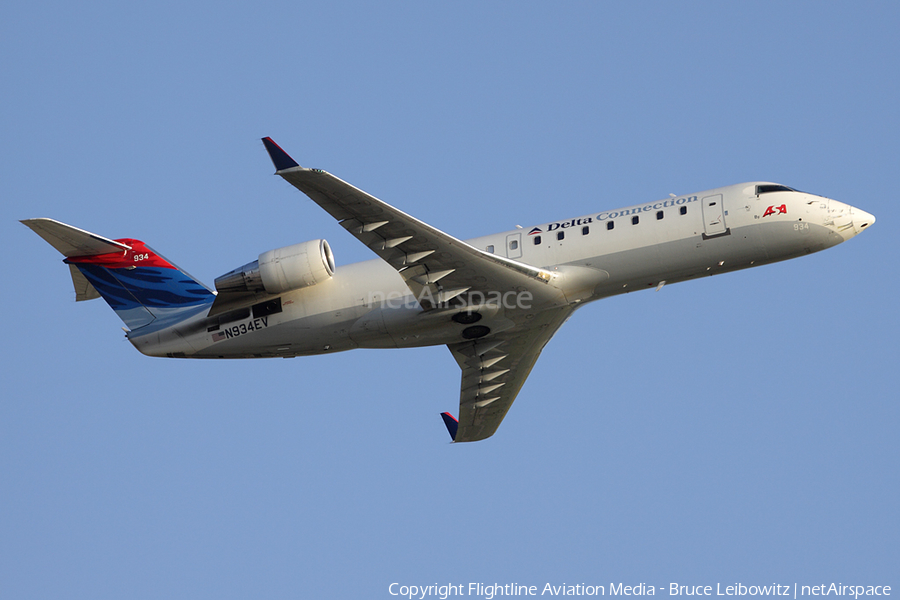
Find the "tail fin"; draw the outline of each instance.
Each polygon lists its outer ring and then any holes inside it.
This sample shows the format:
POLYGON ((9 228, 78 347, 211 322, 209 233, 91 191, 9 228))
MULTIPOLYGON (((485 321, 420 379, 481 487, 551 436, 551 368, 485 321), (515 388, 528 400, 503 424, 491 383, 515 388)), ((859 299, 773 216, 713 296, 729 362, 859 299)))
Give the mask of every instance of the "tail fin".
POLYGON ((102 297, 130 329, 142 328, 157 319, 180 319, 198 311, 200 307, 213 303, 214 294, 202 284, 138 240, 130 239, 111 240, 50 219, 31 219, 21 221, 65 256, 64 262, 69 265, 76 291, 76 301, 102 297))

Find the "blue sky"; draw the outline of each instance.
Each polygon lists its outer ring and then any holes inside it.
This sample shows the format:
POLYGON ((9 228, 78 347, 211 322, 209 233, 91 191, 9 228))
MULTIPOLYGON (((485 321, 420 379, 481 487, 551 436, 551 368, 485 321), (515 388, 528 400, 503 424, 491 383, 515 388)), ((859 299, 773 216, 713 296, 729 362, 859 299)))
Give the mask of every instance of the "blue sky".
POLYGON ((67 3, 38 1, 0 9, 2 245, 7 260, 0 428, 0 596, 7 598, 389 598, 389 583, 638 584, 900 584, 898 394, 898 256, 896 182, 900 133, 900 10, 895 3, 342 3, 67 3), (601 301, 581 309, 548 346, 497 435, 481 444, 450 445, 438 413, 458 405, 459 372, 446 348, 352 352, 324 357, 253 361, 175 361, 143 357, 124 340, 117 317, 100 301, 75 304, 67 271, 54 250, 16 221, 48 216, 108 237, 138 237, 207 283, 269 249, 325 236, 341 264, 370 258, 370 253, 313 203, 275 176, 259 138, 269 134, 305 166, 323 168, 455 236, 471 237, 749 180, 773 180, 859 206, 878 217, 872 230, 831 250, 785 263, 601 301))

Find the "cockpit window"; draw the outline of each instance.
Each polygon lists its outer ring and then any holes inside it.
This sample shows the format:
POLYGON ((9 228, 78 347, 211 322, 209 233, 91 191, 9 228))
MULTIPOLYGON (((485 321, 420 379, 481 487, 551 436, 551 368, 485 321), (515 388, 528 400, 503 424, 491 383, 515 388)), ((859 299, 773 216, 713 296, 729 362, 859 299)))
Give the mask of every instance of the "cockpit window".
POLYGON ((783 185, 773 184, 766 184, 762 185, 756 185, 756 194, 759 195, 767 193, 778 192, 796 192, 797 190, 791 188, 783 185))

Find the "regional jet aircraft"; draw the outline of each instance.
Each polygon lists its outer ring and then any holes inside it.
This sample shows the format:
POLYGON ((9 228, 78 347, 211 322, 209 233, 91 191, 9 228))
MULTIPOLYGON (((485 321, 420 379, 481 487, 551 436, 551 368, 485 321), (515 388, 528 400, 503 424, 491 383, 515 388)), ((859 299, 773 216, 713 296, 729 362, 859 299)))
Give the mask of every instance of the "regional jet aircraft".
POLYGON ((597 299, 771 263, 823 250, 855 236, 875 222, 873 215, 844 203, 770 182, 749 182, 461 241, 417 219, 322 170, 302 167, 268 137, 262 140, 279 175, 318 204, 379 258, 365 262, 336 267, 329 244, 322 238, 262 253, 256 260, 216 278, 214 292, 137 239, 108 239, 47 218, 22 221, 65 256, 79 301, 102 297, 128 326, 126 337, 143 355, 179 358, 289 357, 337 352, 357 348, 397 348, 446 344, 462 371, 458 418, 441 413, 454 442, 480 441, 494 434, 518 394, 545 345, 579 306, 597 299))

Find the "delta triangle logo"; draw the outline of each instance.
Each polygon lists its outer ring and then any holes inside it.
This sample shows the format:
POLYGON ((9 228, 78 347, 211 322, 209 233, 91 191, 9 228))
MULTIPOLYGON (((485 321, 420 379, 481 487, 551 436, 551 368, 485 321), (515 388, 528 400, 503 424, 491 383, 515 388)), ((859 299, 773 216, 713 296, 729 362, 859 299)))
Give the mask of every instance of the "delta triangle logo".
POLYGON ((540 228, 536 227, 535 227, 527 234, 529 235, 533 235, 537 234, 542 233, 542 230, 540 228))

